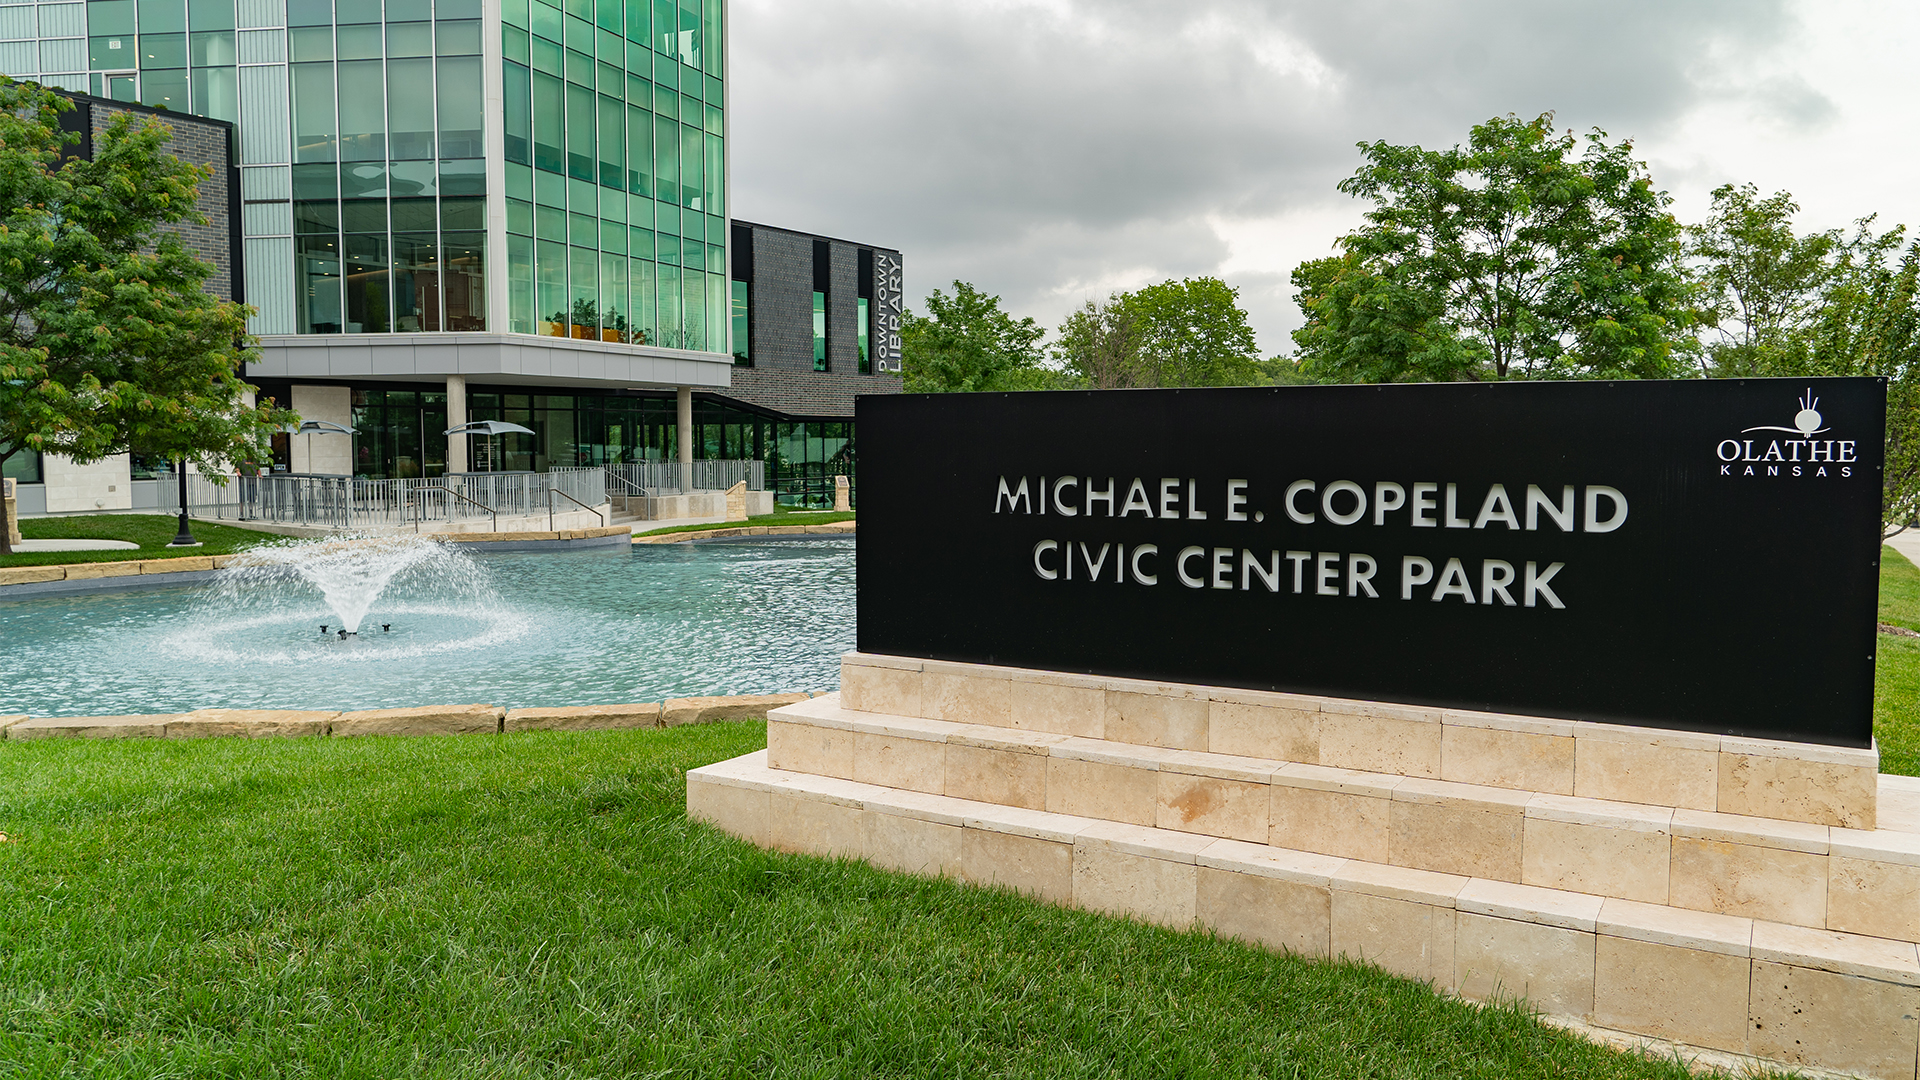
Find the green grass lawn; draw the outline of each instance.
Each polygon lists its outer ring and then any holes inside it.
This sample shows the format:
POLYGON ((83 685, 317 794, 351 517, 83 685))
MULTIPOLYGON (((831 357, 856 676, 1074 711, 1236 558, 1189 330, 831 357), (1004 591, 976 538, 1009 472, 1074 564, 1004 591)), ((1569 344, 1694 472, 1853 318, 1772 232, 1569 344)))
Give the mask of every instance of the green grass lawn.
POLYGON ((787 526, 825 524, 855 520, 856 514, 850 511, 792 511, 777 509, 775 514, 750 517, 743 521, 738 521, 679 526, 634 533, 638 536, 660 535, 674 533, 706 531, 753 526, 787 526))
MULTIPOLYGON (((1920 776, 1920 638, 1882 633, 1877 636, 1874 728, 1881 754, 1881 772, 1920 776)), ((1920 631, 1920 569, 1890 547, 1882 547, 1879 622, 1920 631)))
POLYGON ((867 1076, 1687 1077, 1684 1067, 1615 1053, 1538 1023, 1518 1008, 1475 1008, 1365 966, 1303 959, 1043 905, 1005 892, 892 875, 858 864, 763 852, 684 818, 684 769, 764 746, 764 726, 744 723, 646 731, 336 740, 52 741, 0 744, 0 1020, 0 1072, 10 1077, 466 1077, 867 1076))
POLYGON ((0 556, 0 567, 163 558, 229 554, 278 538, 272 534, 225 525, 192 522, 193 536, 203 544, 198 548, 166 548, 177 532, 178 516, 155 514, 109 515, 22 519, 19 523, 23 539, 110 539, 139 543, 139 550, 13 553, 0 556))

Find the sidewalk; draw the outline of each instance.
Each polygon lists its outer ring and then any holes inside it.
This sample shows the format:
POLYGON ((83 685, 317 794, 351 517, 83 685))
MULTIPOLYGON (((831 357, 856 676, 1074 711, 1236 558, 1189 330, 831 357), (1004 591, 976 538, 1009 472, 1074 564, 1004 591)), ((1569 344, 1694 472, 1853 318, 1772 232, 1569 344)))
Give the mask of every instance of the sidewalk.
POLYGON ((1920 529, 1910 528, 1885 542, 1886 545, 1892 547, 1915 564, 1920 566, 1920 529))

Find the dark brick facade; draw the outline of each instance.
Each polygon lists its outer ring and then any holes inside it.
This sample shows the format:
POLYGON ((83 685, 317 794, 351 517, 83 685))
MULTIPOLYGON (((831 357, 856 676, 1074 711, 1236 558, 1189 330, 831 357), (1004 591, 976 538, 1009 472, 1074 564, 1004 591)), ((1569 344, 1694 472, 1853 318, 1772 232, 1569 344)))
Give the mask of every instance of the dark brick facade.
POLYGON ((859 375, 856 320, 857 314, 859 252, 862 248, 899 254, 887 249, 736 220, 736 230, 751 231, 751 259, 737 261, 735 278, 750 274, 750 326, 752 367, 735 367, 729 396, 795 418, 852 418, 855 397, 860 394, 901 392, 902 380, 896 373, 859 375), (827 242, 829 267, 827 349, 829 371, 814 371, 812 327, 815 241, 827 242))
POLYGON ((187 162, 212 168, 212 176, 200 182, 196 207, 206 219, 204 224, 184 223, 167 228, 181 237, 186 247, 216 268, 206 283, 207 290, 224 299, 244 299, 234 287, 243 282, 238 267, 239 225, 238 172, 234 154, 234 129, 232 123, 74 93, 64 93, 77 107, 62 116, 62 128, 83 134, 81 144, 69 149, 70 155, 91 158, 94 139, 109 126, 115 116, 123 113, 158 117, 173 130, 164 150, 187 162))

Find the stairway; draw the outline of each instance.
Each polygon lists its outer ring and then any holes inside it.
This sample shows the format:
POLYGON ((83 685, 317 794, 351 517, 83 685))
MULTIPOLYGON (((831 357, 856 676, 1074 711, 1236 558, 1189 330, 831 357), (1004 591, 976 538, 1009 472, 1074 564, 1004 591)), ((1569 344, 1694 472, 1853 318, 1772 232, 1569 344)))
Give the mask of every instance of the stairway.
POLYGON ((1185 929, 1197 925, 1262 945, 1314 956, 1356 956, 1472 1000, 1519 994, 1555 1019, 1615 1042, 1660 1042, 1727 1063, 1746 1056, 1861 1075, 1914 1077, 1920 1036, 1920 780, 1877 776, 1875 752, 1789 746, 1701 735, 853 654, 843 661, 842 692, 771 712, 767 750, 688 773, 688 813, 764 847, 862 859, 890 869, 1014 888, 1047 901, 1185 929), (1762 807, 1781 817, 1726 811, 1762 807))

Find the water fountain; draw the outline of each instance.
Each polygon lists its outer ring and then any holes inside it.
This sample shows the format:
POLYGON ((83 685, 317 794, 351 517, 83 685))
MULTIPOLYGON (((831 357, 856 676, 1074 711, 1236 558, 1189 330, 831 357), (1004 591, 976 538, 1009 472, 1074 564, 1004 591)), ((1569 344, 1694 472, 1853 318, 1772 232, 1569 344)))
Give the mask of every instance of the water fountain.
POLYGON ((0 602, 0 714, 83 715, 217 708, 363 709, 436 703, 485 702, 506 706, 628 703, 708 694, 767 693, 834 686, 840 654, 854 647, 853 539, 649 546, 599 553, 482 552, 409 534, 273 542, 236 559, 213 580, 196 586, 0 602))
POLYGON ((246 552, 232 562, 218 592, 230 599, 259 588, 270 588, 291 577, 317 588, 338 619, 337 625, 342 636, 356 636, 368 612, 396 577, 413 570, 467 593, 485 592, 480 569, 469 556, 444 543, 415 535, 393 535, 348 537, 265 546, 246 552))

